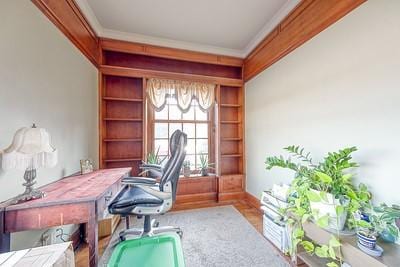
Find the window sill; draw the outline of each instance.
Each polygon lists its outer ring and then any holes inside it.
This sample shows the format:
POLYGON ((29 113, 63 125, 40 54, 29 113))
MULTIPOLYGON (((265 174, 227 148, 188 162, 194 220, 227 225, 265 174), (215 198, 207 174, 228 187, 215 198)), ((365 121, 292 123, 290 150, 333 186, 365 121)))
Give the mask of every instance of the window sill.
POLYGON ((182 175, 178 178, 181 179, 189 179, 204 178, 215 178, 216 176, 216 174, 210 174, 207 176, 203 176, 200 174, 193 174, 189 177, 186 177, 182 175))

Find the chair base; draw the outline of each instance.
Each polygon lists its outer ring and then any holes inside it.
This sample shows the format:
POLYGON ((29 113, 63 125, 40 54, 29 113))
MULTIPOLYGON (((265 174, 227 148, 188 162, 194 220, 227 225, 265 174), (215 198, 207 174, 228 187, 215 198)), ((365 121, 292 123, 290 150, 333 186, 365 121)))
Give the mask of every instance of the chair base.
POLYGON ((183 235, 183 231, 178 227, 169 226, 165 226, 159 227, 159 223, 154 219, 153 218, 150 222, 150 216, 146 214, 145 219, 144 228, 129 228, 129 221, 128 217, 126 217, 127 223, 128 228, 124 230, 119 233, 119 237, 121 241, 125 241, 127 236, 132 236, 136 238, 148 237, 164 233, 177 233, 182 239, 183 235))

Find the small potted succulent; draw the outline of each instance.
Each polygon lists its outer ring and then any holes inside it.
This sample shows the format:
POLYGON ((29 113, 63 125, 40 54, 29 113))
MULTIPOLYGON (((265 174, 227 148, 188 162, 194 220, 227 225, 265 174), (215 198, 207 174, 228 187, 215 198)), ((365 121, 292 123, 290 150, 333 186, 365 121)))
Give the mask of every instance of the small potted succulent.
POLYGON ((208 176, 209 169, 212 169, 214 164, 213 163, 209 163, 208 155, 206 154, 200 154, 200 159, 199 166, 198 170, 199 169, 202 176, 208 176))
POLYGON ((191 172, 190 166, 190 162, 189 160, 185 160, 183 164, 183 173, 184 177, 188 178, 189 176, 190 178, 191 172))

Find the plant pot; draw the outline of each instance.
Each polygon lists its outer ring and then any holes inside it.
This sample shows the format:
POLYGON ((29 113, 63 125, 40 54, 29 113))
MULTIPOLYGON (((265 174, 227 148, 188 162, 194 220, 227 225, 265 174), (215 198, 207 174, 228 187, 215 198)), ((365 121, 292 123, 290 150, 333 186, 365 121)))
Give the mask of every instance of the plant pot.
POLYGON ((388 243, 395 243, 396 241, 396 237, 394 236, 386 230, 385 230, 380 233, 380 238, 384 241, 388 243))
POLYGON ((183 173, 184 177, 188 178, 189 176, 190 178, 191 172, 190 166, 184 166, 183 171, 183 173))
MULTIPOLYGON (((310 201, 310 206, 311 210, 316 210, 318 213, 318 217, 314 219, 318 220, 321 217, 327 215, 329 216, 328 227, 332 229, 339 230, 339 231, 343 230, 346 222, 347 216, 347 212, 342 213, 339 218, 337 218, 336 209, 337 205, 344 205, 342 204, 341 204, 339 199, 335 199, 333 195, 329 193, 326 194, 327 202, 326 200, 322 200, 319 202, 314 202, 310 201)), ((311 188, 312 191, 320 196, 320 191, 312 189, 311 188)))
POLYGON ((375 249, 377 238, 374 236, 369 236, 363 232, 362 231, 358 231, 357 234, 359 244, 365 247, 373 250, 374 249, 375 249))
POLYGON ((208 176, 208 169, 201 169, 201 175, 204 176, 208 176))

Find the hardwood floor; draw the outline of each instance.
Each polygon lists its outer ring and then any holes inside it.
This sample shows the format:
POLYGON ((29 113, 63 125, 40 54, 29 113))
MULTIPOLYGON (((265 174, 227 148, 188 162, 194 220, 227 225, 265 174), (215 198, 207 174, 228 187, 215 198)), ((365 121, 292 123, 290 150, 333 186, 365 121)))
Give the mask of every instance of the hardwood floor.
MULTIPOLYGON (((256 208, 252 206, 244 200, 240 200, 242 201, 232 202, 218 203, 214 202, 212 203, 208 202, 188 205, 183 206, 181 205, 173 210, 183 210, 200 208, 207 207, 228 205, 232 205, 262 234, 262 215, 260 211, 256 208)), ((86 244, 82 244, 75 253, 75 262, 77 267, 84 267, 88 266, 87 260, 88 256, 88 247, 86 244)), ((107 246, 110 239, 110 237, 106 237, 99 240, 99 254, 101 255, 107 246)))

